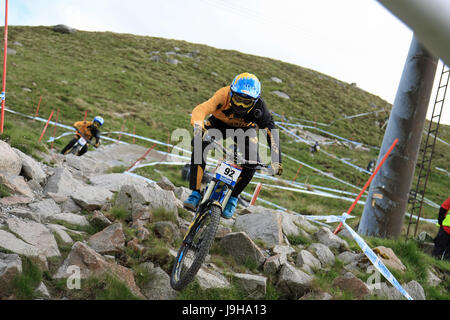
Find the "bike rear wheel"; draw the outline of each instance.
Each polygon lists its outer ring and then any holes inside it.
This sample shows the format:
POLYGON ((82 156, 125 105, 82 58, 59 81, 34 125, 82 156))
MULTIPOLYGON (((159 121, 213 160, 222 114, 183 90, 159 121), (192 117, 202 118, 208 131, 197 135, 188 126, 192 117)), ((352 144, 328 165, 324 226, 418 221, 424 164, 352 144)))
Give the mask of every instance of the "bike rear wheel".
POLYGON ((200 214, 190 229, 180 248, 172 270, 171 281, 172 288, 176 290, 182 290, 192 281, 200 268, 213 243, 220 219, 221 213, 221 208, 217 206, 213 205, 207 208, 202 214, 200 214))

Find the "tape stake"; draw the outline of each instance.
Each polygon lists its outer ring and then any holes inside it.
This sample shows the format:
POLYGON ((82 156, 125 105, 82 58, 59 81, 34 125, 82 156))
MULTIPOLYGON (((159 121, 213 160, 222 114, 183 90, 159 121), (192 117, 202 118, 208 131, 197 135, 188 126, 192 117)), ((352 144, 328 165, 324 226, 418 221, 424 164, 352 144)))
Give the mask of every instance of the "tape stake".
POLYGON ((40 105, 42 100, 42 96, 41 95, 36 109, 35 116, 36 117, 38 117, 39 109, 40 109, 40 105))
POLYGON ((52 109, 50 116, 47 121, 45 126, 44 127, 44 128, 38 141, 38 142, 42 142, 41 141, 46 131, 50 121, 53 115, 54 111, 52 109))
MULTIPOLYGON (((396 138, 393 143, 384 156, 378 165, 369 179, 366 183, 361 191, 347 212, 349 215, 361 197, 362 195, 370 184, 373 179, 382 166, 389 155, 390 154, 397 143, 398 142, 398 138, 396 138)), ((333 234, 337 234, 340 230, 343 222, 341 222, 335 230, 333 234)))
POLYGON ((255 204, 261 190, 262 186, 261 182, 260 184, 259 182, 256 187, 250 203, 250 205, 254 205, 255 204))
POLYGON ((131 166, 126 170, 124 171, 127 172, 128 172, 137 165, 143 160, 146 158, 149 153, 153 150, 156 145, 156 143, 154 143, 145 153, 144 155, 137 159, 137 161, 131 166))
POLYGON ((302 168, 303 165, 301 163, 297 171, 295 176, 292 181, 293 181, 294 183, 297 178, 301 168, 302 168))

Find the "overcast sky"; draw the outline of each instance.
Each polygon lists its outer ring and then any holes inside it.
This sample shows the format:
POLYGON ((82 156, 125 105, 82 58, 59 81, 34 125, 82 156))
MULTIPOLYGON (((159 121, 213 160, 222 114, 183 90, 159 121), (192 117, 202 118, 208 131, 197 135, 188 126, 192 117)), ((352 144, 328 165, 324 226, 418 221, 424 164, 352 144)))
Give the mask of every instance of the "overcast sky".
MULTIPOLYGON (((96 31, 109 31, 167 38, 205 44, 218 48, 235 50, 255 55, 273 58, 315 70, 349 83, 355 83, 363 89, 393 103, 413 34, 411 30, 375 0, 205 0, 9 0, 9 25, 45 25, 66 24, 79 30, 96 31)), ((443 113, 442 123, 450 124, 450 111, 447 103, 443 113)), ((437 76, 441 74, 442 66, 439 62, 437 76)), ((434 102, 435 92, 430 99, 434 102)), ((258 70, 248 70, 256 74, 258 70)))

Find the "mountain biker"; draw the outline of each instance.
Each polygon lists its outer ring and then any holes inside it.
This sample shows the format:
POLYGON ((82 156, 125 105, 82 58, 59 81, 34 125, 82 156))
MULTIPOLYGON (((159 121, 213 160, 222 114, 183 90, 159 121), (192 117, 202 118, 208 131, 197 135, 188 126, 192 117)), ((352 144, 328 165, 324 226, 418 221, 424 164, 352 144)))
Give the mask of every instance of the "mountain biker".
MULTIPOLYGON (((94 137, 96 139, 95 144, 96 149, 100 144, 100 132, 99 127, 104 124, 104 120, 101 116, 97 116, 91 121, 81 121, 75 122, 73 126, 77 131, 74 139, 71 140, 61 152, 61 154, 65 154, 69 149, 73 147, 76 142, 82 137, 86 139, 90 140, 94 137)), ((88 145, 86 143, 80 150, 77 155, 81 156, 86 153, 88 149, 88 145)))
MULTIPOLYGON (((198 205, 202 197, 200 193, 201 183, 206 164, 204 152, 210 143, 203 141, 196 146, 196 141, 202 138, 205 131, 214 129, 219 131, 222 137, 229 137, 229 130, 233 131, 233 138, 235 142, 244 136, 245 142, 245 148, 244 157, 247 161, 252 156, 251 151, 255 151, 257 156, 258 144, 256 132, 256 128, 264 129, 267 134, 267 140, 271 150, 272 167, 276 175, 281 175, 283 171, 278 133, 275 127, 273 119, 264 101, 261 97, 261 83, 255 75, 248 73, 241 73, 235 77, 230 86, 222 87, 208 100, 196 106, 192 112, 191 123, 194 127, 194 137, 192 141, 193 150, 191 158, 190 183, 191 194, 183 204, 187 209, 194 210, 198 205)), ((254 165, 244 167, 239 177, 225 208, 222 213, 223 217, 228 219, 232 217, 236 208, 239 195, 252 179, 256 169, 254 165)))
POLYGON ((440 207, 438 218, 439 231, 434 241, 434 248, 432 254, 435 258, 440 258, 444 255, 444 259, 450 260, 450 217, 449 213, 450 207, 450 197, 448 197, 440 207))

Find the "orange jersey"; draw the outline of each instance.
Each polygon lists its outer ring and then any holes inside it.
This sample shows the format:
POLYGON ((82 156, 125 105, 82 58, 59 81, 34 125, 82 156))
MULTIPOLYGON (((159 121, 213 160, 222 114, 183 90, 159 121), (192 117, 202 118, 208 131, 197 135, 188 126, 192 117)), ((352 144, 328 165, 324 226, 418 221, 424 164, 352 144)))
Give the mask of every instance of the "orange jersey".
POLYGON ((214 117, 231 126, 240 128, 249 127, 255 124, 246 120, 242 118, 235 118, 232 113, 225 112, 231 108, 230 99, 230 86, 226 86, 216 91, 214 95, 208 100, 196 106, 192 111, 191 124, 198 124, 202 126, 205 119, 208 115, 213 115, 214 117))
MULTIPOLYGON (((74 124, 73 126, 79 130, 83 136, 89 140, 93 137, 93 134, 90 128, 89 127, 93 126, 93 122, 91 121, 79 121, 75 123, 74 124)), ((77 135, 79 135, 78 132, 77 135)))

